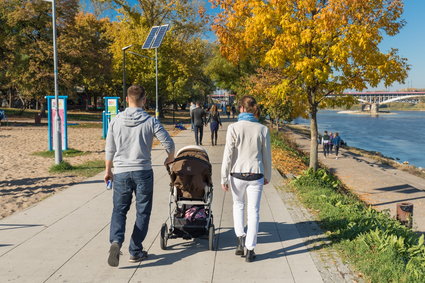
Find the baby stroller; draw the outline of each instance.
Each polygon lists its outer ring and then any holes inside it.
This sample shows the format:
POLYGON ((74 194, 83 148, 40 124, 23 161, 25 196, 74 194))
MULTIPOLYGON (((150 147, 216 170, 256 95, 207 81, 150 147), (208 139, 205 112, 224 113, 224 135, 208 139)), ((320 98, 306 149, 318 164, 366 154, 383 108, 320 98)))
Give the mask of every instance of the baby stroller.
POLYGON ((167 243, 168 239, 182 238, 186 240, 208 236, 208 246, 209 250, 214 250, 214 238, 215 230, 211 205, 213 197, 213 189, 211 177, 212 171, 207 152, 203 147, 197 146, 186 146, 177 152, 175 160, 166 166, 171 179, 169 201, 169 214, 170 226, 169 230, 166 222, 162 225, 160 233, 161 237, 160 244, 164 251, 167 247, 167 243))

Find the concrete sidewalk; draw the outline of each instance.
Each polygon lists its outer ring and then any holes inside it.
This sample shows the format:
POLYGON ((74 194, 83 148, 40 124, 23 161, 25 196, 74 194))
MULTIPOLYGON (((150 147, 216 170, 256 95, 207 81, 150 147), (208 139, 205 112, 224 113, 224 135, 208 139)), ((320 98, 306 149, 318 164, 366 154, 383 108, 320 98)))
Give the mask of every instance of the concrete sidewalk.
MULTIPOLYGON (((219 133, 219 146, 210 147, 208 128, 204 140, 213 168, 214 195, 213 206, 214 223, 216 228, 216 251, 208 251, 208 239, 187 240, 179 239, 169 239, 167 251, 160 250, 159 233, 161 226, 168 218, 168 205, 169 177, 163 165, 165 153, 160 146, 153 150, 153 165, 155 176, 154 203, 149 231, 143 246, 148 250, 149 258, 139 264, 129 264, 128 244, 135 217, 134 206, 128 212, 126 238, 122 250, 119 268, 108 267, 107 260, 109 245, 109 227, 112 208, 112 191, 106 190, 102 180, 103 173, 71 187, 49 198, 26 210, 0 220, 0 282, 309 282, 322 282, 322 278, 300 236, 293 220, 275 188, 283 184, 280 175, 274 170, 271 184, 265 186, 261 206, 261 218, 256 261, 252 263, 246 263, 244 259, 234 255, 235 239, 232 216, 232 194, 221 191, 219 179, 225 135, 225 126, 219 133)), ((174 138, 178 149, 193 142, 193 133, 189 130, 182 132, 174 138)))
MULTIPOLYGON (((331 154, 328 158, 324 158, 322 145, 319 145, 319 162, 326 166, 333 173, 353 192, 359 196, 362 200, 371 205, 378 210, 386 210, 390 211, 391 216, 395 217, 397 203, 408 202, 414 204, 413 219, 413 230, 421 232, 425 232, 425 181, 424 179, 369 158, 344 149, 340 149, 340 156, 338 160, 335 159, 335 155, 331 154)), ((291 135, 302 151, 310 153, 310 138, 291 130, 285 129, 286 132, 291 135)))

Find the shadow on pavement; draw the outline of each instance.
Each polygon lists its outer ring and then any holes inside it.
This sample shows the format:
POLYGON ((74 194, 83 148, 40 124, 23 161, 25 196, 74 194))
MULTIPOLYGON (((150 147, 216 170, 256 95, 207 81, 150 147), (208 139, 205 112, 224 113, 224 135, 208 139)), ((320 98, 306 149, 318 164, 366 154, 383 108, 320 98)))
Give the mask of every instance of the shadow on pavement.
POLYGON ((0 231, 3 230, 9 230, 16 229, 27 228, 41 226, 45 226, 41 224, 0 224, 0 231), (6 228, 3 228, 4 227, 6 228))
MULTIPOLYGON (((293 224, 269 222, 260 222, 258 237, 258 245, 277 242, 283 242, 284 246, 286 241, 307 238, 293 231, 298 231, 298 226, 302 226, 311 225, 312 223, 317 224, 317 222, 311 221, 306 221, 304 222, 298 222, 293 224)), ((277 250, 262 254, 257 254, 257 260, 262 260, 286 256, 303 253, 307 253, 311 250, 305 246, 319 243, 319 245, 315 245, 313 249, 321 249, 329 244, 324 243, 326 239, 321 230, 310 229, 307 237, 315 237, 314 239, 310 239, 294 245, 283 247, 277 250)), ((218 239, 218 252, 222 251, 235 249, 236 245, 236 238, 233 227, 222 227, 215 232, 218 239)))
POLYGON ((49 180, 47 179, 55 178, 53 177, 43 177, 39 178, 25 178, 16 180, 12 180, 0 181, 0 187, 5 186, 14 186, 29 185, 34 184, 38 182, 43 182, 49 180))
MULTIPOLYGON (((208 252, 208 239, 197 238, 197 239, 186 241, 181 239, 170 239, 168 243, 171 241, 172 245, 167 246, 167 251, 162 254, 148 254, 148 258, 139 264, 132 265, 120 267, 119 269, 131 269, 151 267, 161 266, 166 265, 170 265, 176 262, 184 260, 184 258, 189 257, 199 252, 208 252), (174 240, 177 242, 174 245, 172 242, 174 240), (169 252, 176 251, 172 253, 169 252)), ((214 252, 213 250, 209 252, 214 252)))
POLYGON ((103 185, 104 181, 102 180, 92 180, 88 181, 83 181, 76 184, 91 184, 102 183, 103 185))

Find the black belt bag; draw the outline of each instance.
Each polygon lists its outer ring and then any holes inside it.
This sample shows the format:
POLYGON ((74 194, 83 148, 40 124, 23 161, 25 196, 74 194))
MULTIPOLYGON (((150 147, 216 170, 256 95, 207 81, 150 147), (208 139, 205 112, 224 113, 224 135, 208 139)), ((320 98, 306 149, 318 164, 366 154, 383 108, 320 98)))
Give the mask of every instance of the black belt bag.
POLYGON ((230 175, 233 177, 241 180, 250 181, 258 180, 264 177, 264 175, 262 174, 244 173, 231 173, 230 175))

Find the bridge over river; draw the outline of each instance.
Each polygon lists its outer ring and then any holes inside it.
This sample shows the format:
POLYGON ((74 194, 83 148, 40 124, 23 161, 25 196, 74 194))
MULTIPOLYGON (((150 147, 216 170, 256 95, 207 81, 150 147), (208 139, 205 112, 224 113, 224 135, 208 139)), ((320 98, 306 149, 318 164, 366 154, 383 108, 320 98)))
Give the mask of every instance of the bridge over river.
POLYGON ((377 113, 380 105, 394 102, 398 101, 418 98, 425 97, 425 92, 346 92, 343 94, 348 95, 355 96, 359 102, 363 103, 362 110, 370 110, 372 114, 377 113))

